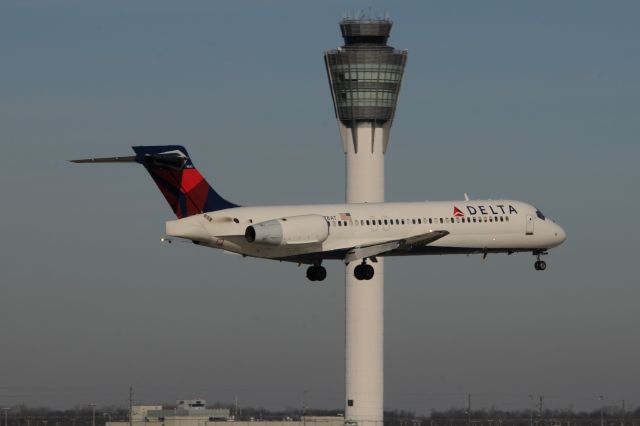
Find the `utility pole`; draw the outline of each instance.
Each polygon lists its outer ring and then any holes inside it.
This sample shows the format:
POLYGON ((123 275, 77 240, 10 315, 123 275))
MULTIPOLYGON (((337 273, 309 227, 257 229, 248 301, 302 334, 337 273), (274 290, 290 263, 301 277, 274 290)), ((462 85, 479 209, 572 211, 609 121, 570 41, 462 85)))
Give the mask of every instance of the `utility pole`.
POLYGON ((96 404, 94 403, 92 403, 88 405, 91 407, 92 407, 92 426, 95 426, 95 412, 96 404))
POLYGON ((134 397, 133 391, 133 387, 131 386, 129 386, 129 426, 133 426, 133 421, 132 417, 133 411, 133 395, 134 397))
POLYGON ((303 408, 302 406, 303 425, 306 425, 306 418, 307 402, 308 392, 309 391, 305 390, 303 392, 303 408))
POLYGON ((238 418, 238 396, 235 396, 234 399, 234 418, 237 422, 238 418))
MULTIPOLYGON (((533 421, 534 409, 530 409, 530 426, 533 426, 534 422, 533 421)), ((533 405, 533 401, 534 395, 532 394, 530 394, 528 395, 531 401, 532 406, 533 405)))
POLYGON ((538 407, 539 411, 539 415, 540 419, 544 425, 543 416, 543 403, 544 399, 542 395, 540 395, 539 398, 539 403, 538 407))
POLYGON ((470 426, 471 426, 471 399, 472 395, 469 393, 467 396, 467 425, 470 426))
POLYGON ((600 422, 601 426, 604 426, 604 405, 603 399, 604 399, 603 395, 599 395, 598 397, 601 402, 600 413, 600 422))

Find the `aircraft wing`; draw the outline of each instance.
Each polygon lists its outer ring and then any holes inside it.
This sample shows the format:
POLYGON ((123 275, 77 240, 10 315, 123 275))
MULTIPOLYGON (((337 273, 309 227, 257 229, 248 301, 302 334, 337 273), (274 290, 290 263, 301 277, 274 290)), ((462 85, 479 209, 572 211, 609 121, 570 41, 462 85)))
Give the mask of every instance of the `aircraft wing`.
POLYGON ((395 250, 410 250, 415 247, 427 245, 449 234, 449 231, 443 230, 437 230, 426 233, 402 239, 362 246, 354 247, 347 251, 344 261, 347 264, 353 261, 365 258, 380 255, 395 250))

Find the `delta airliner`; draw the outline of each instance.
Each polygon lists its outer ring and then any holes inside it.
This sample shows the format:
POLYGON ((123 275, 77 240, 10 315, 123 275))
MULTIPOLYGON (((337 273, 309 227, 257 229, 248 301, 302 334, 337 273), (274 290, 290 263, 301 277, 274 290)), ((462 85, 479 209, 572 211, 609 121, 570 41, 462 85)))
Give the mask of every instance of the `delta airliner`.
POLYGON ((167 242, 173 237, 189 240, 196 244, 247 256, 308 264, 307 279, 320 282, 326 278, 326 270, 322 265, 323 260, 336 259, 345 263, 358 262, 353 273, 358 280, 370 280, 375 270, 368 262, 377 262, 377 257, 438 254, 474 254, 529 252, 536 256, 535 270, 546 270, 546 262, 540 259, 550 249, 564 243, 566 236, 564 230, 530 204, 512 200, 476 200, 429 202, 338 204, 242 207, 225 200, 211 187, 197 170, 184 147, 175 145, 133 147, 135 156, 71 160, 77 163, 135 162, 144 165, 179 219, 166 221, 167 242))

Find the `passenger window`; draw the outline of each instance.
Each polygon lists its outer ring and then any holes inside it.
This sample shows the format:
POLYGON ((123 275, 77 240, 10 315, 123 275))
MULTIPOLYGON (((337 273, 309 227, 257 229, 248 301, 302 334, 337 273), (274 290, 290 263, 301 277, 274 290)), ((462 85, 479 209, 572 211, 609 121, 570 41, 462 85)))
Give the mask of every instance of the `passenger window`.
POLYGON ((366 220, 366 225, 370 225, 370 221, 368 220, 366 220))
POLYGON ((416 223, 415 219, 412 219, 412 224, 416 224, 416 223))
POLYGON ((402 226, 403 225, 405 225, 405 221, 403 218, 401 221, 402 226))
POLYGON ((419 225, 420 223, 421 225, 421 219, 419 218, 417 220, 419 225))
POLYGON ((507 217, 509 216, 505 217, 505 219, 508 223, 509 220, 509 217, 507 217))
POLYGON ((500 217, 500 221, 503 222, 504 220, 504 219, 501 215, 500 217))
POLYGON ((382 225, 382 220, 379 219, 378 222, 379 225, 382 225))
POLYGON ((385 225, 389 224, 388 223, 387 219, 385 219, 384 222, 385 225))
POLYGON ((338 226, 341 227, 342 226, 342 222, 340 221, 338 221, 338 226))
POLYGON ((442 225, 443 221, 443 218, 440 218, 440 222, 442 225))

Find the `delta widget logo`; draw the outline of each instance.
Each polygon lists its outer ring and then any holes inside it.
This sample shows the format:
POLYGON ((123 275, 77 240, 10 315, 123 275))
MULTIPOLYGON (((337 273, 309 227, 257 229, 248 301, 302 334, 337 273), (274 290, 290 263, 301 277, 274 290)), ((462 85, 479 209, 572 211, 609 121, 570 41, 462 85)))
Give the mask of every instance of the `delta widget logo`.
POLYGON ((453 212, 453 216, 456 217, 464 217, 464 213, 458 208, 454 206, 453 212))

